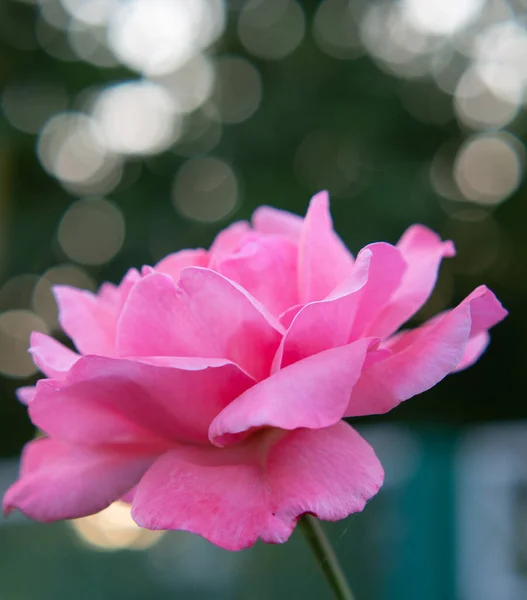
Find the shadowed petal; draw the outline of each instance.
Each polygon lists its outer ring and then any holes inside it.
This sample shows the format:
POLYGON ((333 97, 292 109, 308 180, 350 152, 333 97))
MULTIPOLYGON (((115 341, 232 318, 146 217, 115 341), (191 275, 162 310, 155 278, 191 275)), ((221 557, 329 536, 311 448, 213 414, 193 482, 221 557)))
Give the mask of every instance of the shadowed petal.
POLYGON ((3 509, 6 514, 17 509, 32 519, 45 522, 82 517, 100 511, 122 496, 135 485, 156 457, 130 450, 100 449, 72 446, 48 439, 41 439, 28 443, 23 452, 20 479, 9 488, 3 499, 3 509))
POLYGON ((36 395, 29 407, 29 413, 34 424, 52 437, 63 441, 88 445, 107 444, 138 444, 158 446, 176 441, 187 441, 193 443, 208 443, 208 427, 213 418, 230 402, 255 382, 237 366, 224 360, 210 359, 147 359, 143 361, 87 356, 80 359, 63 381, 43 380, 38 382, 36 395))
POLYGON ((299 517, 305 513, 312 513, 325 520, 338 520, 363 509, 367 501, 376 494, 383 481, 383 470, 370 445, 346 423, 340 422, 331 427, 317 430, 302 429, 278 435, 273 431, 261 434, 244 443, 224 449, 184 447, 173 450, 158 459, 142 479, 133 498, 132 516, 139 525, 151 529, 179 529, 199 534, 215 544, 229 550, 240 550, 251 546, 260 538, 267 543, 283 543, 289 538, 299 517))
POLYGON ((212 422, 209 432, 211 441, 220 446, 231 443, 239 438, 238 434, 246 432, 251 429, 268 426, 289 430, 301 427, 313 429, 330 426, 341 419, 348 404, 353 387, 360 375, 369 348, 377 344, 379 340, 363 339, 346 346, 330 349, 307 358, 278 371, 243 394, 226 407, 212 422))

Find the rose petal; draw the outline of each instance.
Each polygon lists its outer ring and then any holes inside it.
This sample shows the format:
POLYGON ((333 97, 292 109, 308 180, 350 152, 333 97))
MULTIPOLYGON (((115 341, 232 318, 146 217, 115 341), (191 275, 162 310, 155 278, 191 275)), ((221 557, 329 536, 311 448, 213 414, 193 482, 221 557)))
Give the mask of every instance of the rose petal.
POLYGON ((107 444, 126 444, 161 445, 175 441, 197 443, 208 443, 208 427, 212 420, 226 405, 253 385, 254 381, 237 366, 224 360, 208 359, 144 359, 151 363, 86 355, 78 361, 63 382, 41 380, 37 386, 37 393, 29 408, 29 413, 34 424, 52 437, 63 441, 88 445, 107 444))
POLYGON ((487 331, 483 331, 470 338, 469 339, 466 346, 465 352, 460 362, 455 369, 456 372, 463 370, 473 365, 482 355, 490 342, 490 336, 487 331))
POLYGON ((253 429, 267 426, 290 430, 302 427, 312 429, 326 427, 334 424, 341 419, 348 404, 352 390, 360 375, 368 350, 373 346, 378 344, 378 340, 364 339, 349 345, 324 351, 288 366, 251 388, 226 407, 213 421, 210 427, 209 436, 214 444, 221 446, 237 441, 240 434, 253 429))
POLYGON ((208 266, 212 269, 216 269, 219 262, 236 250, 241 240, 247 233, 251 231, 251 227, 247 221, 239 221, 232 224, 218 234, 210 248, 209 253, 210 261, 208 266))
POLYGON ((383 481, 383 470, 371 447, 346 423, 340 422, 331 427, 318 430, 296 430, 274 439, 275 432, 268 432, 242 444, 223 449, 188 447, 173 450, 157 460, 142 479, 133 498, 132 516, 139 525, 151 529, 179 529, 199 534, 215 544, 229 550, 240 550, 251 546, 260 538, 267 543, 283 543, 290 537, 300 515, 310 512, 325 520, 337 520, 362 510, 369 499, 376 494, 383 481))
POLYGON ((72 339, 80 353, 87 354, 98 354, 109 356, 115 356, 115 335, 117 319, 117 312, 114 303, 98 297, 91 292, 61 285, 52 287, 59 309, 59 321, 64 332, 72 339))
POLYGON ((121 293, 118 286, 114 284, 109 282, 104 282, 100 287, 97 294, 101 299, 116 304, 120 302, 121 293))
POLYGON ((228 359, 238 364, 246 371, 257 379, 265 377, 269 372, 272 359, 280 341, 282 329, 278 322, 254 299, 237 285, 212 270, 190 266, 182 271, 179 286, 175 285, 171 278, 162 274, 151 274, 139 281, 133 289, 123 310, 118 327, 117 346, 121 356, 187 356, 228 359))
POLYGON ((64 332, 72 339, 81 354, 96 354, 108 356, 116 356, 115 337, 118 317, 132 287, 142 277, 136 269, 130 269, 126 274, 119 285, 106 284, 102 286, 98 294, 68 286, 54 286, 53 290, 59 309, 59 321, 64 332))
POLYGON ((230 279, 238 283, 265 306, 273 315, 278 316, 284 311, 298 302, 297 269, 297 248, 295 244, 283 236, 271 235, 264 236, 252 233, 246 235, 241 245, 237 251, 225 257, 218 265, 217 270, 230 279))
POLYGON ((29 351, 32 355, 35 363, 42 372, 48 377, 61 380, 80 357, 80 356, 50 336, 37 332, 32 332, 30 340, 30 347, 29 351))
POLYGON ((252 218, 252 223, 255 230, 265 234, 276 234, 284 236, 296 243, 300 240, 302 229, 303 219, 295 214, 268 206, 261 206, 254 211, 252 218))
POLYGON ((365 249, 372 253, 368 274, 368 278, 359 295, 359 305, 355 317, 350 339, 356 339, 362 336, 370 335, 369 331, 374 330, 371 326, 383 309, 391 304, 393 295, 399 286, 406 270, 406 264, 399 250, 389 244, 381 242, 369 245, 365 249))
POLYGON ((431 388, 460 365, 466 351, 469 337, 481 333, 481 327, 491 327, 507 314, 492 292, 482 285, 465 299, 459 306, 418 328, 401 334, 389 346, 391 356, 372 365, 364 371, 352 393, 346 416, 358 416, 385 413, 404 401, 431 388))
POLYGON ((88 448, 68 445, 49 439, 40 439, 27 444, 22 455, 21 478, 9 488, 4 497, 3 509, 6 514, 17 509, 32 519, 45 522, 82 517, 100 511, 119 498, 135 485, 156 457, 143 454, 129 449, 125 450, 88 448))
POLYGON ((299 292, 301 304, 324 298, 341 282, 349 275, 353 264, 353 258, 334 230, 329 210, 329 197, 327 192, 321 192, 312 198, 305 218, 303 223, 301 236, 299 242, 299 292))
POLYGON ((375 323, 367 331, 368 335, 383 337, 391 335, 420 309, 429 297, 435 285, 440 264, 443 257, 454 257, 455 251, 452 241, 443 242, 437 234, 422 225, 414 225, 404 233, 397 245, 407 265, 401 284, 384 310, 378 317, 375 323))
POLYGON ((32 401, 36 392, 36 386, 25 386, 17 389, 16 392, 17 398, 22 404, 27 405, 32 401))
POLYGON ((296 315, 284 337, 274 362, 273 369, 286 366, 304 358, 330 348, 344 345, 353 340, 358 339, 389 299, 396 288, 404 271, 404 264, 398 250, 389 244, 377 243, 367 247, 360 252, 348 278, 323 300, 305 305, 296 315))
POLYGON ((195 250, 182 250, 169 255, 155 265, 154 270, 157 272, 170 275, 175 282, 179 280, 182 268, 192 266, 197 266, 208 267, 209 257, 208 252, 202 249, 197 249, 195 250))

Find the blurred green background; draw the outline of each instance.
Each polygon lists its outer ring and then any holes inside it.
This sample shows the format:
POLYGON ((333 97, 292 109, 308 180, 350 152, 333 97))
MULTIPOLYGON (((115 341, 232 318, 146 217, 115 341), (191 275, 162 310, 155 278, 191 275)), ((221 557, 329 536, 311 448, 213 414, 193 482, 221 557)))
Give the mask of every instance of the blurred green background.
MULTIPOLYGON (((372 240, 396 241, 408 225, 420 221, 455 241, 459 255, 443 265, 436 291, 414 323, 456 303, 482 282, 493 289, 512 315, 492 333, 493 343, 479 364, 406 403, 381 420, 360 420, 386 465, 388 484, 362 515, 328 527, 356 588, 357 600, 425 599, 430 600, 521 600, 527 596, 527 467, 523 467, 527 438, 525 390, 527 263, 525 156, 527 69, 527 2, 523 0, 311 0, 0 0, 0 461, 0 490, 16 476, 16 456, 34 431, 13 390, 39 377, 26 351, 29 332, 36 329, 60 336, 50 286, 59 282, 94 289, 102 280, 118 281, 129 267, 151 264, 178 248, 208 246, 218 231, 233 220, 247 218, 262 203, 304 214, 311 194, 328 188, 336 229, 354 253, 372 240)), ((18 518, 0 522, 0 600, 219 598, 330 597, 298 533, 286 547, 259 547, 235 556, 182 533, 144 540, 120 512, 90 525, 92 533, 65 525, 30 525, 18 518), (100 552, 87 545, 86 536, 101 547, 121 546, 126 549, 100 552), (118 537, 104 542, 108 530, 118 537)))

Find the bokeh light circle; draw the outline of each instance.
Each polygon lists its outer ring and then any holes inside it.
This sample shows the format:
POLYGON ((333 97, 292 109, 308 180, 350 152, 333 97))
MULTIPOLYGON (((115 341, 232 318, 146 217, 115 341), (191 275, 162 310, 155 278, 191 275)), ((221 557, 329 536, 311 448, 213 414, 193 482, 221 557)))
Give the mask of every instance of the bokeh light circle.
POLYGON ((302 41, 305 33, 305 18, 302 6, 295 0, 249 0, 243 7, 238 20, 238 32, 241 42, 250 53, 261 58, 272 60, 283 59, 294 51, 302 41))
POLYGON ((467 200, 480 204, 494 205, 503 201, 515 191, 521 182, 522 170, 521 158, 514 137, 503 134, 481 134, 468 139, 461 147, 456 157, 454 167, 454 177, 459 189, 467 200))
POLYGON ((209 156, 191 159, 184 164, 177 174, 173 188, 173 202, 176 209, 184 216, 195 221, 206 222, 215 222, 228 216, 235 208, 239 200, 239 185, 236 177, 231 167, 224 161, 216 157, 209 156))
POLYGON ((105 263, 112 259, 121 249, 125 236, 125 224, 123 214, 116 205, 104 199, 85 199, 74 202, 65 213, 60 223, 58 231, 58 241, 65 255, 72 261, 89 265, 97 265, 105 263))
POLYGON ((177 138, 180 132, 181 120, 175 109, 172 97, 162 86, 146 81, 130 81, 106 88, 100 94, 96 100, 93 109, 93 116, 106 147, 115 153, 135 155, 146 155, 158 153, 168 148, 177 138))

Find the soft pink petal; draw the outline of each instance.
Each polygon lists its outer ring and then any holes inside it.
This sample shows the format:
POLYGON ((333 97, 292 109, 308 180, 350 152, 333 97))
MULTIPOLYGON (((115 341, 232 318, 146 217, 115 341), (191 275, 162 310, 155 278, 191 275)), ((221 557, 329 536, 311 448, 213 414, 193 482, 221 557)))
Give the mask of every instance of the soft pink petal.
POLYGON ((86 448, 68 445, 49 439, 40 439, 27 444, 22 454, 21 478, 9 488, 3 499, 3 510, 7 514, 16 508, 32 519, 45 522, 82 517, 100 511, 123 495, 135 485, 156 457, 128 450, 86 448))
POLYGON ((39 332, 33 332, 31 335, 29 352, 32 354, 34 362, 43 373, 48 377, 61 380, 80 357, 80 356, 53 338, 39 332))
POLYGON ((130 291, 135 283, 142 278, 137 269, 130 268, 117 286, 109 283, 104 283, 96 294, 66 286, 57 286, 53 289, 59 308, 59 318, 62 328, 72 339, 81 353, 115 356, 115 335, 118 318, 130 291))
POLYGON ((463 301, 459 306, 418 328, 398 335, 393 343, 388 346, 392 353, 389 357, 374 364, 364 371, 352 393, 346 416, 357 416, 386 413, 401 402, 429 389, 458 367, 465 354, 470 336, 479 334, 483 325, 491 327, 504 317, 506 313, 492 292, 482 285, 463 301))
POLYGON ((36 386, 25 386, 17 389, 16 392, 17 398, 22 404, 27 405, 32 401, 36 392, 36 386))
POLYGON ((372 324, 377 318, 380 312, 389 304, 403 277, 406 269, 406 264, 399 250, 389 244, 381 242, 372 244, 366 247, 372 254, 367 282, 360 292, 359 304, 350 336, 353 340, 366 335, 371 335, 372 324))
POLYGON ((462 359, 455 370, 460 371, 474 364, 480 357, 486 349, 490 341, 488 330, 506 317, 508 313, 499 302, 496 298, 493 293, 484 286, 480 286, 468 298, 476 297, 480 298, 471 314, 471 330, 469 339, 462 359))
POLYGON ((298 302, 297 273, 297 248, 295 244, 285 237, 276 235, 264 235, 253 233, 246 235, 237 251, 227 256, 218 263, 217 270, 225 276, 239 284, 258 300, 273 314, 277 316, 298 302))
POLYGON ((217 545, 229 550, 240 550, 251 546, 260 538, 267 543, 283 543, 289 538, 300 516, 307 512, 326 520, 338 520, 363 509, 367 501, 377 493, 383 481, 383 470, 371 447, 346 423, 340 422, 331 427, 318 430, 302 429, 280 435, 271 430, 241 444, 224 449, 188 447, 173 450, 156 461, 139 483, 133 501, 132 516, 139 525, 151 529, 178 529, 197 533, 217 545))
POLYGON ((273 369, 286 366, 304 358, 330 348, 344 345, 359 337, 365 325, 373 319, 380 307, 384 305, 400 278, 404 266, 396 249, 388 244, 371 244, 360 252, 347 278, 330 294, 324 300, 307 304, 295 316, 284 337, 274 362, 273 369))
POLYGON ((276 234, 284 236, 296 243, 300 240, 303 222, 303 218, 288 212, 268 206, 261 206, 254 211, 252 218, 252 223, 255 230, 265 234, 276 234))
POLYGON ((456 372, 463 370, 473 365, 480 357, 483 354, 490 342, 490 336, 487 331, 483 331, 470 338, 467 343, 464 355, 460 362, 455 369, 456 372))
POLYGON ((238 221, 221 231, 216 237, 210 248, 209 253, 210 260, 208 266, 213 269, 216 269, 219 262, 236 250, 241 240, 251 229, 250 224, 246 221, 238 221))
POLYGON ((182 268, 192 266, 196 266, 207 267, 209 262, 209 255, 207 251, 202 249, 182 250, 169 255, 155 265, 154 270, 157 272, 170 275, 175 282, 179 280, 182 268))
POLYGON ((183 270, 177 287, 169 276, 161 274, 150 274, 137 283, 131 293, 121 316, 118 329, 117 343, 120 356, 190 356, 228 359, 236 363, 257 379, 265 377, 269 372, 272 359, 280 341, 282 329, 278 322, 255 300, 238 286, 220 274, 208 269, 190 267, 183 270))
POLYGON ((331 348, 345 345, 349 342, 352 328, 360 299, 360 290, 366 285, 372 256, 372 251, 367 250, 360 253, 351 273, 345 281, 335 289, 333 293, 324 300, 309 303, 300 309, 294 317, 281 343, 273 364, 273 371, 285 367, 305 358, 331 348))
POLYGON ((109 282, 104 282, 100 287, 97 293, 97 296, 106 301, 113 303, 119 303, 120 299, 120 291, 118 286, 114 284, 109 282))
POLYGON ((299 291, 301 304, 324 298, 340 283, 349 275, 353 264, 353 258, 334 230, 329 210, 329 197, 327 192, 321 192, 312 198, 305 218, 303 223, 301 236, 299 242, 299 291))
POLYGON ((130 268, 121 281, 118 287, 119 295, 114 303, 114 312, 116 320, 117 320, 131 290, 135 284, 140 280, 142 276, 136 268, 130 268))
POLYGON ((253 385, 254 381, 237 366, 224 360, 206 359, 146 359, 142 362, 93 356, 85 356, 79 360, 64 381, 41 380, 37 386, 37 393, 29 407, 29 413, 34 424, 55 439, 88 445, 107 444, 125 444, 162 445, 173 441, 197 443, 208 443, 208 425, 226 405, 253 385))
POLYGON ((87 354, 99 354, 109 356, 115 355, 115 337, 117 316, 115 303, 98 297, 90 292, 67 286, 55 286, 53 290, 59 307, 59 321, 64 332, 72 339, 80 353, 87 354))
POLYGON ((502 305, 490 289, 483 285, 477 288, 463 301, 471 303, 471 323, 470 336, 473 337, 491 328, 504 319, 509 313, 502 305))
POLYGON ((324 351, 288 366, 251 388, 231 403, 215 418, 210 427, 209 434, 211 441, 215 444, 221 446, 231 443, 241 437, 236 435, 253 429, 267 426, 290 430, 302 427, 316 429, 333 425, 341 419, 348 404, 353 387, 359 378, 368 350, 379 340, 363 339, 349 345, 324 351))
POLYGON ((407 268, 402 279, 401 284, 384 310, 378 317, 374 325, 368 330, 368 334, 385 337, 393 333, 419 310, 429 297, 435 285, 441 260, 445 257, 452 257, 456 253, 452 241, 444 241, 434 232, 422 225, 414 225, 407 230, 399 241, 397 246, 407 264, 407 268))
POLYGON ((296 316, 306 305, 300 304, 292 306, 281 314, 279 317, 279 321, 282 326, 287 330, 290 326, 296 316))

